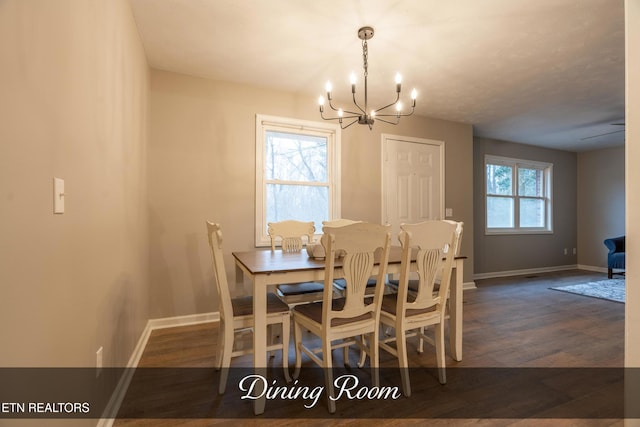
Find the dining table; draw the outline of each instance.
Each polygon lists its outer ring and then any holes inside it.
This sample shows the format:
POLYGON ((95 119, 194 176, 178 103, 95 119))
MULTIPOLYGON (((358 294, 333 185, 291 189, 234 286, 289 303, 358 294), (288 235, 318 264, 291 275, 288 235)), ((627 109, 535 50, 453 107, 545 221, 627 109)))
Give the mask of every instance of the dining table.
MULTIPOLYGON (((236 286, 242 286, 246 277, 252 284, 254 325, 266 325, 266 311, 267 293, 270 285, 307 282, 324 282, 325 260, 312 257, 305 251, 297 252, 284 252, 280 250, 257 249, 248 251, 232 252, 235 263, 236 286)), ((466 256, 456 256, 453 265, 449 298, 449 332, 451 355, 455 361, 462 361, 463 287, 463 262, 466 256)), ((253 333, 253 365, 256 374, 265 376, 267 365, 267 329, 255 326, 253 333)), ((401 246, 391 246, 386 274, 399 274, 401 265, 401 246)), ((258 415, 264 413, 266 398, 254 399, 254 414, 258 415)), ((335 276, 340 278, 341 261, 336 259, 335 276)), ((377 266, 373 272, 377 274, 377 266)))

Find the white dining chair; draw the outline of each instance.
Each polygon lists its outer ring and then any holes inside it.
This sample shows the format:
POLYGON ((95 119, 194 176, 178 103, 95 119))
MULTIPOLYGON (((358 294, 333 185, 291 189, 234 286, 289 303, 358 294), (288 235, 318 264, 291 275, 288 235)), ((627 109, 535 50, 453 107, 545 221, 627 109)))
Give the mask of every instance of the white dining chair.
POLYGON ((290 307, 272 293, 267 293, 267 325, 254 325, 253 310, 253 300, 252 296, 232 298, 230 294, 223 257, 222 244, 223 239, 220 225, 207 221, 208 240, 212 253, 214 275, 219 298, 220 322, 218 336, 218 344, 216 364, 216 369, 222 369, 219 386, 219 393, 223 394, 225 390, 231 358, 252 353, 253 348, 233 350, 236 333, 242 330, 252 329, 256 327, 262 327, 267 328, 272 325, 282 325, 282 337, 279 343, 272 344, 267 346, 267 351, 281 350, 284 375, 287 382, 291 381, 288 366, 288 355, 290 328, 290 307))
MULTIPOLYGON (((360 351, 369 356, 372 373, 373 386, 379 386, 378 357, 378 327, 386 273, 389 255, 391 230, 389 226, 365 223, 357 223, 341 227, 325 227, 321 242, 325 250, 325 289, 322 301, 293 307, 294 336, 296 353, 294 379, 300 375, 303 353, 324 369, 328 407, 330 414, 335 412, 332 350, 338 348, 345 349, 354 344, 360 346, 360 351), (336 257, 337 252, 342 252, 340 273, 346 280, 345 296, 334 300, 331 290, 335 275, 336 257), (374 275, 374 268, 377 261, 378 265, 376 292, 372 299, 366 295, 366 284, 370 277, 374 275), (302 339, 303 328, 321 339, 320 349, 311 348, 302 339), (367 335, 367 340, 361 339, 367 335)), ((345 364, 348 364, 348 355, 345 353, 345 364)))
MULTIPOLYGON (((306 245, 312 242, 315 232, 314 222, 310 221, 308 222, 293 220, 286 220, 277 222, 268 222, 268 232, 271 244, 271 250, 276 251, 279 244, 282 251, 291 253, 296 252, 301 252, 306 245)), ((304 282, 302 283, 296 283, 280 284, 276 285, 276 293, 280 299, 290 306, 302 303, 307 303, 322 300, 324 287, 324 284, 320 282, 304 282)), ((340 296, 338 290, 335 290, 336 296, 340 296)))
MULTIPOLYGON (((362 223, 363 221, 340 218, 342 219, 339 219, 324 221, 322 223, 324 227, 341 227, 346 225, 350 225, 356 223, 362 223)), ((368 295, 374 295, 377 281, 374 276, 368 280, 367 285, 366 291, 368 295)), ((334 283, 339 292, 340 292, 343 296, 346 284, 344 279, 336 279, 334 283)), ((395 287, 388 287, 388 279, 385 286, 385 293, 388 291, 395 291, 395 287)))
MULTIPOLYGON (((461 229, 460 233, 457 237, 454 250, 456 258, 460 255, 460 251, 464 228, 464 223, 450 220, 441 220, 455 225, 460 224, 461 229)), ((414 273, 409 276, 408 283, 408 294, 415 296, 417 294, 419 286, 419 280, 411 276, 416 275, 414 273)), ((399 279, 390 279, 388 282, 388 288, 392 289, 392 292, 397 292, 399 283, 399 279)), ((439 275, 436 279, 434 287, 434 294, 438 292, 442 278, 439 275)), ((449 303, 449 298, 447 301, 445 319, 449 321, 449 314, 450 310, 449 303)), ((422 353, 424 348, 424 341, 420 338, 418 349, 419 353, 422 353)))
POLYGON ((382 304, 380 317, 381 325, 395 329, 395 336, 380 340, 380 347, 397 357, 400 370, 404 396, 411 396, 407 350, 407 339, 412 336, 417 336, 421 348, 423 340, 435 345, 439 381, 446 384, 444 330, 446 309, 452 269, 459 238, 462 233, 462 224, 449 221, 427 221, 416 224, 402 224, 399 238, 402 248, 401 270, 397 293, 385 295, 382 304), (414 293, 408 289, 413 250, 417 251, 415 261, 418 277, 417 288, 414 293), (424 332, 426 326, 435 326, 435 340, 427 336, 424 332), (434 293, 437 278, 441 278, 439 289, 434 293), (390 344, 395 343, 395 347, 390 344))

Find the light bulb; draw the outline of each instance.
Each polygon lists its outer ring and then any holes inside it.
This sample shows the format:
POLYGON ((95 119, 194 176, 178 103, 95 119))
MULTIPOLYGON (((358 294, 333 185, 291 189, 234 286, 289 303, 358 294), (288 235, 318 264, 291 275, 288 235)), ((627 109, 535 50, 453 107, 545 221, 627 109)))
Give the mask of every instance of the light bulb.
POLYGON ((415 100, 417 97, 417 92, 415 88, 414 88, 411 93, 411 99, 415 100))
POLYGON ((318 104, 321 106, 323 106, 325 102, 325 100, 323 96, 319 96, 318 100, 318 104))
POLYGON ((396 106, 396 108, 397 112, 401 112, 402 108, 402 103, 400 102, 398 102, 396 106))
POLYGON ((338 111, 338 115, 339 117, 343 117, 343 110, 340 108, 338 111))
POLYGON ((356 77, 355 73, 351 73, 350 78, 350 83, 353 85, 355 85, 356 81, 356 77))
POLYGON ((395 77, 395 82, 396 84, 400 84, 402 81, 402 77, 398 72, 395 77))
POLYGON ((326 92, 329 93, 332 91, 332 85, 330 81, 327 81, 325 87, 326 92))

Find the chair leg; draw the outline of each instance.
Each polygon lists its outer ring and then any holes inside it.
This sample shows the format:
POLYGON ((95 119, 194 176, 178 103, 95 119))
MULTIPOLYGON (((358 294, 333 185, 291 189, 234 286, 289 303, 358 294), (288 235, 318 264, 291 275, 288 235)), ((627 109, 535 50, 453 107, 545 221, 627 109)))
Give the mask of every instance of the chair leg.
POLYGON ((290 338, 290 318, 289 314, 283 316, 282 323, 282 361, 285 379, 289 384, 292 380, 290 376, 288 365, 289 342, 290 338))
POLYGON ((302 344, 302 328, 298 323, 294 321, 294 336, 295 360, 295 367, 293 375, 293 379, 297 379, 299 376, 301 368, 302 355, 302 351, 300 347, 302 344))
POLYGON ((325 385, 327 393, 328 410, 331 414, 335 413, 336 409, 335 400, 335 391, 333 385, 332 359, 332 355, 331 342, 327 339, 323 339, 322 349, 323 353, 322 357, 324 366, 325 385))
POLYGON ((367 352, 363 349, 366 345, 366 340, 364 335, 361 335, 359 339, 360 339, 360 343, 359 348, 360 346, 360 357, 357 366, 359 367, 357 368, 362 368, 364 365, 366 360, 367 352))
POLYGON ((435 333, 436 355, 438 371, 439 381, 442 385, 446 383, 445 357, 444 328, 444 322, 440 322, 435 328, 435 333))
POLYGON ((350 367, 349 355, 349 351, 350 347, 349 346, 345 346, 344 348, 343 346, 343 352, 344 366, 346 367, 350 367))
POLYGON ((222 366, 222 362, 224 350, 224 342, 225 336, 224 332, 225 330, 225 326, 222 320, 219 322, 218 341, 218 348, 216 362, 216 370, 220 370, 222 366))
POLYGON ((608 268, 608 279, 612 279, 613 273, 612 268, 608 268))
MULTIPOLYGON (((271 324, 272 325, 267 325, 267 331, 268 343, 266 344, 270 345, 276 342, 278 337, 277 332, 275 329, 275 325, 271 324)), ((267 358, 271 358, 275 357, 275 353, 272 351, 268 351, 267 354, 267 358)))
POLYGON ((377 330, 370 334, 369 343, 370 344, 369 351, 370 363, 372 371, 372 382, 374 387, 379 387, 380 382, 379 379, 379 338, 377 330))
POLYGON ((225 328, 224 341, 221 366, 221 371, 219 389, 219 394, 223 394, 226 388, 226 386, 230 364, 231 358, 231 354, 233 351, 234 331, 230 329, 230 331, 225 328))
POLYGON ((408 363, 407 349, 406 340, 406 331, 401 328, 396 328, 396 345, 399 368, 400 369, 403 392, 406 397, 411 397, 411 389, 409 376, 408 363))

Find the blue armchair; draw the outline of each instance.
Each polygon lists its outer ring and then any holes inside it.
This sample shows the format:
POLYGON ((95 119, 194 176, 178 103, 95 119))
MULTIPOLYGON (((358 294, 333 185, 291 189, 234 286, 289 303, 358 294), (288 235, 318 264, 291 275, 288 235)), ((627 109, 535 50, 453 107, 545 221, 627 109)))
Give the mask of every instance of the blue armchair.
POLYGON ((625 269, 625 236, 616 237, 604 240, 604 244, 609 250, 607 258, 608 270, 608 278, 612 278, 613 269, 625 269))

